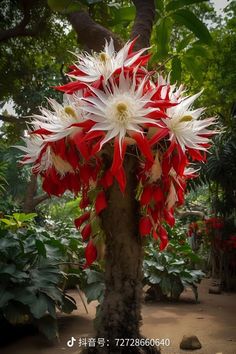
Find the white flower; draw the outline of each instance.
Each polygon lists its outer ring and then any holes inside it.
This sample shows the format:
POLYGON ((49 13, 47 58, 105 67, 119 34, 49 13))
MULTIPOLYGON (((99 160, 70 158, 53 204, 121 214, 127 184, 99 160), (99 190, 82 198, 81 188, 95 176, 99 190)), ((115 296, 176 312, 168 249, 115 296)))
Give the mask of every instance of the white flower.
POLYGON ((37 114, 33 116, 34 120, 31 124, 34 126, 34 130, 43 129, 51 133, 51 134, 44 136, 45 141, 54 141, 59 140, 69 135, 72 135, 81 129, 75 125, 84 121, 83 117, 83 113, 81 109, 82 102, 79 90, 76 94, 70 95, 64 95, 64 100, 63 104, 58 103, 55 99, 47 99, 52 109, 51 110, 44 108, 40 109, 41 114, 37 114))
POLYGON ((183 84, 182 86, 181 84, 179 88, 176 87, 176 84, 171 85, 170 82, 170 72, 166 78, 165 79, 162 75, 158 75, 157 81, 158 87, 162 87, 160 95, 162 99, 165 99, 167 94, 168 94, 170 101, 172 101, 174 103, 180 102, 183 94, 185 92, 183 84))
POLYGON ((22 146, 20 145, 15 147, 26 153, 26 155, 22 155, 23 159, 21 162, 22 164, 35 163, 39 157, 40 153, 44 146, 44 140, 41 136, 37 135, 30 135, 21 139, 25 142, 26 146, 22 146))
POLYGON ((79 75, 67 74, 71 77, 82 82, 91 83, 96 81, 103 77, 105 82, 110 78, 115 71, 124 67, 130 67, 135 64, 136 65, 138 60, 141 56, 148 48, 144 48, 134 53, 130 52, 132 48, 134 41, 126 43, 122 49, 116 53, 114 47, 112 38, 108 44, 107 40, 103 51, 99 53, 92 53, 94 54, 85 53, 77 55, 78 62, 75 66, 79 72, 79 75))
POLYGON ((127 133, 132 136, 132 132, 142 134, 143 132, 143 125, 148 124, 157 125, 155 119, 147 117, 154 112, 161 112, 157 107, 149 107, 149 103, 153 103, 150 98, 155 94, 155 89, 150 89, 143 95, 143 90, 147 82, 147 78, 141 79, 138 85, 135 73, 133 75, 133 79, 129 79, 129 75, 125 76, 123 72, 121 72, 118 84, 113 81, 110 81, 110 88, 108 85, 104 86, 104 91, 90 87, 96 97, 91 96, 83 99, 86 103, 81 107, 88 115, 88 119, 96 122, 89 132, 96 131, 108 132, 101 143, 101 146, 114 137, 118 137, 120 145, 127 133))
POLYGON ((216 118, 210 118, 198 120, 204 110, 205 109, 201 108, 195 110, 191 110, 190 107, 195 100, 200 96, 201 92, 193 96, 188 97, 184 99, 177 105, 167 109, 167 114, 169 118, 162 120, 165 125, 169 130, 169 139, 180 145, 183 152, 188 148, 199 150, 206 151, 206 147, 202 146, 202 144, 209 144, 209 139, 207 136, 214 134, 215 132, 206 128, 214 124, 216 118))
POLYGON ((64 160, 58 155, 55 154, 51 146, 43 139, 38 135, 33 134, 26 138, 23 138, 27 146, 17 146, 17 148, 27 153, 23 157, 22 164, 26 164, 31 163, 33 164, 33 173, 41 173, 47 171, 49 168, 54 167, 58 173, 62 176, 69 172, 73 174, 74 170, 70 163, 64 160))

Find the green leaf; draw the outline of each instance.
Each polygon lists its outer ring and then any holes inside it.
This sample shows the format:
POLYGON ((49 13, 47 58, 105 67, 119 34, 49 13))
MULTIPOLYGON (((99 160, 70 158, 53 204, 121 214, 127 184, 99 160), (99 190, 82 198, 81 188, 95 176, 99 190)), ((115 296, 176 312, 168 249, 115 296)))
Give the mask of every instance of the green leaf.
POLYGON ((176 260, 170 264, 174 266, 175 264, 177 266, 185 264, 185 261, 180 259, 181 260, 176 260))
POLYGON ((63 312, 68 314, 72 312, 72 311, 77 309, 76 303, 74 299, 68 295, 67 295, 65 296, 64 296, 61 309, 63 312))
POLYGON ((195 56, 191 56, 185 55, 182 60, 185 65, 187 69, 192 75, 194 79, 200 82, 202 81, 202 72, 201 63, 200 65, 195 56))
POLYGON ((46 257, 46 250, 45 246, 43 242, 39 240, 36 240, 35 243, 37 250, 39 254, 40 255, 44 257, 46 257))
POLYGON ((53 11, 58 12, 64 14, 68 14, 72 12, 79 11, 82 9, 82 5, 78 2, 80 1, 70 0, 48 0, 48 5, 51 9, 53 11))
POLYGON ((181 282, 179 278, 175 278, 172 282, 171 293, 171 298, 175 300, 178 300, 180 296, 184 289, 184 287, 181 282))
POLYGON ((49 316, 45 316, 37 321, 37 325, 40 331, 50 340, 52 340, 56 338, 59 338, 57 322, 55 319, 49 316))
POLYGON ((85 272, 87 275, 87 283, 90 284, 97 282, 104 282, 104 274, 101 272, 99 272, 94 270, 86 269, 85 272))
POLYGON ((16 224, 17 223, 13 220, 11 220, 3 218, 1 219, 0 220, 0 221, 4 223, 9 226, 15 226, 16 224))
POLYGON ((171 64, 171 82, 173 83, 182 81, 181 80, 182 66, 179 57, 176 56, 172 59, 171 64))
POLYGON ((163 293, 164 295, 168 295, 171 291, 171 283, 170 278, 166 277, 162 278, 160 285, 163 293))
POLYGON ((204 43, 209 44, 212 42, 212 38, 205 24, 196 17, 195 14, 188 10, 182 9, 184 10, 179 10, 175 12, 171 15, 174 20, 181 25, 183 25, 189 29, 191 31, 204 43))
POLYGON ((157 10, 161 13, 165 12, 164 11, 164 1, 162 0, 155 0, 155 6, 157 10))
POLYGON ((148 281, 152 284, 159 284, 161 281, 161 277, 157 276, 159 275, 151 274, 148 279, 150 280, 148 281))
POLYGON ((177 274, 181 273, 181 269, 179 268, 173 267, 171 265, 168 271, 169 275, 170 274, 174 273, 177 274))
POLYGON ((168 55, 169 50, 169 46, 171 30, 172 22, 171 18, 167 17, 168 18, 164 18, 160 19, 160 20, 156 27, 156 37, 157 47, 156 49, 157 53, 157 57, 161 59, 166 58, 168 55))
POLYGON ((113 9, 114 19, 115 24, 118 23, 126 21, 133 21, 135 17, 135 7, 133 6, 129 6, 131 7, 122 7, 118 9, 115 8, 113 9))
POLYGON ((189 48, 186 52, 188 55, 194 55, 196 57, 208 57, 209 55, 209 50, 203 46, 201 45, 194 45, 193 43, 193 46, 189 48))
POLYGON ((172 0, 167 4, 166 9, 167 11, 171 11, 176 10, 189 5, 204 2, 202 1, 207 1, 205 0, 172 0))
MULTIPOLYGON (((0 241, 0 251, 5 250, 8 248, 15 248, 19 247, 19 243, 18 240, 15 239, 11 237, 4 237, 6 238, 1 238, 0 241)), ((11 235, 6 235, 9 236, 11 235)))
POLYGON ((37 319, 42 318, 46 313, 48 309, 48 301, 47 297, 43 294, 42 293, 37 296, 36 301, 35 301, 30 304, 30 310, 33 316, 37 319))
POLYGON ((184 36, 184 38, 177 44, 176 51, 179 53, 180 52, 189 44, 192 39, 193 35, 192 34, 188 34, 190 35, 184 36))
POLYGON ((101 300, 103 296, 105 287, 104 283, 100 283, 96 282, 97 283, 93 283, 89 284, 83 288, 84 293, 87 298, 87 302, 89 303, 92 301, 96 300, 101 301, 101 300))
POLYGON ((29 214, 21 213, 13 213, 13 216, 15 220, 22 222, 28 221, 32 221, 37 215, 36 213, 27 213, 29 214))
POLYGON ((146 260, 145 259, 144 264, 150 267, 152 266, 156 267, 157 263, 158 262, 150 260, 146 260))

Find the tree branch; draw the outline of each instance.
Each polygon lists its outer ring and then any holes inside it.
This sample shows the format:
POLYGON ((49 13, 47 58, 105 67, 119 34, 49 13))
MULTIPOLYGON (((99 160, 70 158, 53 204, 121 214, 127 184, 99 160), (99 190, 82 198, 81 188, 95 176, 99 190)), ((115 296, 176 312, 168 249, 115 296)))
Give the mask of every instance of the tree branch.
POLYGON ((78 11, 72 13, 68 15, 68 19, 72 25, 74 30, 77 34, 77 38, 78 42, 84 46, 86 46, 89 50, 100 51, 103 47, 105 43, 105 39, 109 41, 111 37, 113 39, 116 50, 120 49, 122 45, 122 42, 114 33, 92 20, 88 13, 84 11, 78 11))
POLYGON ((26 126, 26 125, 29 120, 29 118, 25 118, 23 117, 19 118, 11 115, 0 115, 0 120, 4 122, 15 124, 20 124, 26 126))
POLYGON ((45 193, 45 194, 40 195, 33 198, 33 202, 34 208, 39 204, 46 200, 50 198, 50 197, 49 195, 45 193))
POLYGON ((178 217, 183 218, 189 216, 196 216, 202 219, 204 219, 205 215, 205 213, 197 210, 182 211, 176 210, 176 215, 178 215, 178 217))
POLYGON ((5 30, 1 30, 0 33, 0 42, 2 42, 6 41, 11 38, 18 37, 32 36, 36 36, 39 32, 45 19, 45 16, 42 16, 39 20, 36 26, 32 29, 27 29, 27 27, 30 23, 31 19, 31 11, 32 9, 35 5, 35 1, 29 0, 21 0, 20 3, 21 6, 23 11, 23 18, 19 24, 12 28, 5 30))
POLYGON ((33 212, 35 211, 35 207, 42 202, 50 197, 47 193, 46 195, 46 193, 42 195, 36 196, 38 183, 37 182, 37 176, 33 174, 32 174, 29 182, 27 188, 26 195, 23 207, 23 212, 28 213, 33 212))
POLYGON ((137 41, 135 45, 135 49, 138 49, 151 46, 150 45, 150 38, 153 24, 155 16, 155 5, 154 0, 133 0, 133 2, 136 8, 136 16, 134 22, 133 28, 131 34, 131 39, 138 37, 137 41))

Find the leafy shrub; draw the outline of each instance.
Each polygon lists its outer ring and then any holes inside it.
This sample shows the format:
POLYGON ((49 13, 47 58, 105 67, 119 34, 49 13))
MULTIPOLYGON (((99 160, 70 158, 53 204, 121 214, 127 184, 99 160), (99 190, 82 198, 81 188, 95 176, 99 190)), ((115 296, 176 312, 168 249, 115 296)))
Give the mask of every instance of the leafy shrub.
POLYGON ((178 300, 185 287, 191 287, 194 293, 196 301, 198 300, 198 296, 197 285, 201 280, 205 274, 200 270, 194 270, 189 268, 192 261, 197 259, 195 255, 188 244, 181 245, 172 241, 171 241, 166 251, 160 252, 155 249, 153 244, 149 245, 146 251, 146 256, 144 262, 144 283, 150 286, 152 290, 148 292, 153 297, 158 298, 162 300, 167 299, 174 300, 178 300))
POLYGON ((16 213, 11 217, 6 217, 1 220, 0 237, 0 319, 4 318, 12 324, 22 324, 30 322, 36 325, 40 331, 50 339, 58 337, 56 314, 56 309, 68 313, 77 308, 74 299, 65 293, 60 285, 65 278, 65 274, 60 268, 60 264, 64 258, 66 252, 67 246, 54 237, 53 234, 41 227, 37 227, 30 222, 35 215, 18 214, 16 213))

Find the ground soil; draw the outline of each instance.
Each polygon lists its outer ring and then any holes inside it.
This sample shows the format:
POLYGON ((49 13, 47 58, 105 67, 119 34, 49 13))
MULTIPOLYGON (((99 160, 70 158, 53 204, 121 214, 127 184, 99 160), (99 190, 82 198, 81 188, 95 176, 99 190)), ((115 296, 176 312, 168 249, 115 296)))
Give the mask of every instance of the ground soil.
MULTIPOLYGON (((199 287, 199 303, 194 303, 194 296, 189 288, 181 296, 179 303, 144 303, 142 308, 143 324, 141 330, 143 335, 149 338, 169 338, 171 343, 169 347, 162 347, 162 354, 189 354, 191 351, 180 350, 179 345, 183 335, 189 334, 196 335, 199 339, 202 345, 202 349, 193 351, 197 354, 236 354, 236 293, 223 293, 219 295, 212 294, 208 294, 208 290, 211 285, 211 279, 205 279, 199 287)), ((74 290, 70 293, 77 299, 78 310, 69 315, 59 315, 59 321, 60 343, 49 344, 40 334, 26 335, 16 340, 12 338, 11 342, 4 347, 0 349, 0 354, 60 354, 64 353, 77 354, 80 350, 78 342, 79 338, 86 337, 94 338, 93 319, 95 315, 96 303, 91 303, 88 307, 89 314, 86 313, 78 295, 74 290), (77 340, 71 348, 67 347, 67 342, 73 335, 77 340)))

